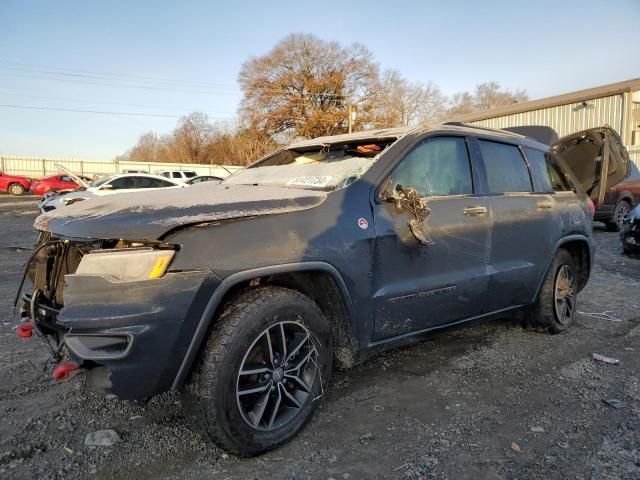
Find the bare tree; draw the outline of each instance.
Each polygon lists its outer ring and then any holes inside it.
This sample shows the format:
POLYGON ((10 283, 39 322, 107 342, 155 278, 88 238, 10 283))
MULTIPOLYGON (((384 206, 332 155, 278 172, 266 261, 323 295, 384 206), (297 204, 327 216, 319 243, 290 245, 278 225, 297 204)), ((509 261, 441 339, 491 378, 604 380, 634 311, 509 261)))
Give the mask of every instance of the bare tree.
POLYGON ((468 92, 460 92, 453 95, 450 100, 450 106, 448 110, 448 115, 460 115, 470 113, 476 111, 476 107, 475 100, 472 94, 468 92))
POLYGON ((195 112, 180 119, 177 128, 174 130, 170 147, 171 152, 177 158, 174 160, 182 163, 210 163, 207 152, 207 146, 211 143, 213 131, 213 127, 205 113, 195 112))
POLYGON ((157 135, 153 132, 147 132, 140 137, 137 143, 126 155, 129 160, 133 161, 150 162, 157 161, 159 151, 161 147, 161 142, 157 135))
POLYGON ((266 55, 250 59, 243 64, 239 76, 239 82, 244 95, 241 105, 241 114, 245 121, 256 129, 287 138, 316 136, 342 133, 347 130, 348 116, 350 105, 358 110, 357 123, 364 125, 371 120, 372 105, 378 74, 378 67, 372 60, 372 54, 364 47, 357 44, 345 48, 336 42, 327 42, 309 34, 293 34, 284 38, 266 55))
POLYGON ((413 83, 402 77, 397 70, 387 70, 383 74, 376 103, 376 127, 412 126, 423 124, 430 124, 439 120, 445 114, 445 98, 438 87, 430 83, 425 84, 417 82, 413 83))
POLYGON ((517 90, 513 92, 507 89, 502 90, 499 83, 495 81, 492 81, 476 85, 474 93, 466 92, 460 92, 453 95, 450 100, 450 106, 447 112, 450 116, 475 112, 526 101, 528 100, 528 96, 525 90, 517 90))

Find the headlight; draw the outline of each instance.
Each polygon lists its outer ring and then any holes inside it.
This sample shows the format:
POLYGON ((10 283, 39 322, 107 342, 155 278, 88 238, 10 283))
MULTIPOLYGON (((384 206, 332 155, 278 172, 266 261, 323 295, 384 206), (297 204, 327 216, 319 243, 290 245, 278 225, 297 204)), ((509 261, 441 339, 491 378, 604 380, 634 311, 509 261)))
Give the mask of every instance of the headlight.
POLYGON ((105 277, 114 282, 129 282, 160 278, 164 275, 175 254, 174 250, 130 249, 123 249, 119 250, 97 251, 84 255, 75 273, 79 275, 99 275, 105 277))

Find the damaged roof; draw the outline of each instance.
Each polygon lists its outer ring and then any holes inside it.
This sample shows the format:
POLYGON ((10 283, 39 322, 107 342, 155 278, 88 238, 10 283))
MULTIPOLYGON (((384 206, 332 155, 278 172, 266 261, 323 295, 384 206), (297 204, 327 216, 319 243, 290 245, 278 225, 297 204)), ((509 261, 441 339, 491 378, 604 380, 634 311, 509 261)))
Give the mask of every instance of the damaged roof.
POLYGON ((285 149, 296 149, 312 147, 322 145, 337 144, 373 140, 398 139, 409 133, 414 128, 406 127, 398 127, 396 128, 389 128, 363 131, 347 134, 337 135, 318 137, 313 139, 297 141, 287 145, 285 149))

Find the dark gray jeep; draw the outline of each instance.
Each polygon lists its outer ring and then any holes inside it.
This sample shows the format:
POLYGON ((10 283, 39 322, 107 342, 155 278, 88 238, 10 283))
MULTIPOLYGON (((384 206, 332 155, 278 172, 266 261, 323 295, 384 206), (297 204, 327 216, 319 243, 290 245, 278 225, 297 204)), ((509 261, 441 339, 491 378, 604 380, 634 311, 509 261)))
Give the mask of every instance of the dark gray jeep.
MULTIPOLYGON (((24 276, 30 276, 34 289, 20 298, 24 334, 29 328, 52 338, 51 352, 85 370, 88 385, 128 399, 143 399, 168 390, 184 388, 188 415, 219 445, 241 455, 256 455, 291 439, 309 419, 327 387, 333 365, 347 368, 376 352, 416 340, 433 330, 473 320, 515 315, 535 329, 556 333, 566 330, 575 318, 577 293, 587 284, 594 254, 592 236, 593 200, 629 175, 629 158, 616 133, 607 127, 584 131, 551 145, 514 132, 483 129, 460 124, 447 124, 431 129, 389 129, 303 141, 284 147, 218 184, 206 183, 183 189, 117 195, 89 200, 41 215, 34 223, 41 236, 24 276)), ((519 132, 537 136, 550 132, 537 128, 519 132)))

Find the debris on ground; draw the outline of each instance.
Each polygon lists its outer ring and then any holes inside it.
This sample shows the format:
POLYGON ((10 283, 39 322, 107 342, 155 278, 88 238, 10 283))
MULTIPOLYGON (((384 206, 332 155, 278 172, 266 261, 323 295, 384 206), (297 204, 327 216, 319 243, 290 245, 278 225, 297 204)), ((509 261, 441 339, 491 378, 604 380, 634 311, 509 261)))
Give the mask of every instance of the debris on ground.
POLYGON ((615 358, 606 356, 598 353, 593 353, 593 359, 597 361, 614 365, 620 364, 620 360, 615 358))
POLYGON ((626 403, 624 401, 617 399, 612 399, 603 399, 603 402, 608 405, 616 409, 621 409, 625 407, 626 407, 626 403))
POLYGON ((375 438, 371 431, 360 436, 360 442, 365 445, 368 445, 368 441, 371 440, 373 440, 375 438))
POLYGON ((86 435, 85 440, 85 446, 111 446, 120 441, 121 439, 119 435, 115 430, 111 429, 106 429, 93 432, 86 435))
POLYGON ((522 452, 521 448, 516 442, 512 442, 511 447, 511 449, 515 452, 520 453, 522 452))

